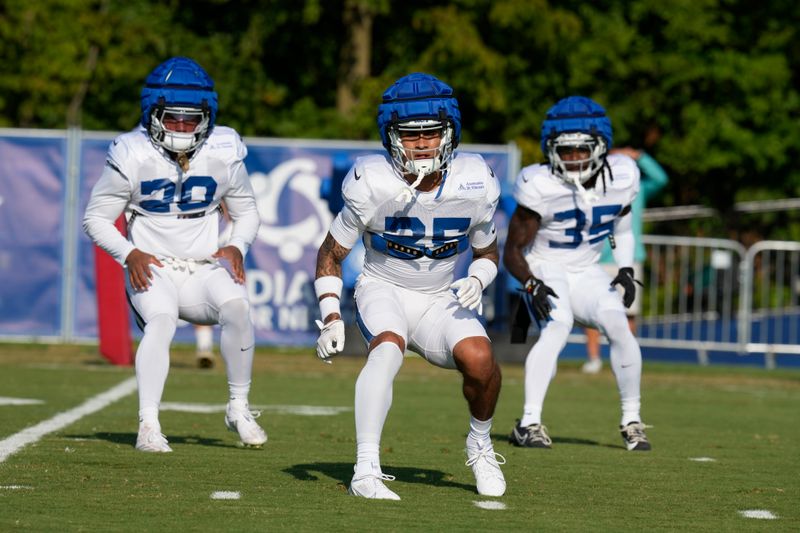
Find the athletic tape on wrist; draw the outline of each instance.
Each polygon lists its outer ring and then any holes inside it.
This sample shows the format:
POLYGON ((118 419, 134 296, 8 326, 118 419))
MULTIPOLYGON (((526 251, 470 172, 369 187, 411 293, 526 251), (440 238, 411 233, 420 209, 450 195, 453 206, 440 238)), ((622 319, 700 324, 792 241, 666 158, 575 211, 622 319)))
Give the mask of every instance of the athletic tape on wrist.
POLYGON ((497 265, 489 259, 485 258, 479 258, 471 263, 468 269, 468 276, 474 277, 480 281, 483 289, 486 289, 492 282, 495 278, 498 272, 497 265))
POLYGON ((333 294, 340 299, 343 286, 343 280, 337 276, 322 276, 324 277, 317 278, 314 283, 315 292, 318 298, 319 298, 326 294, 333 294))
POLYGON ((320 312, 321 318, 324 321, 326 317, 333 313, 341 315, 340 302, 338 298, 331 296, 322 299, 319 303, 320 312))

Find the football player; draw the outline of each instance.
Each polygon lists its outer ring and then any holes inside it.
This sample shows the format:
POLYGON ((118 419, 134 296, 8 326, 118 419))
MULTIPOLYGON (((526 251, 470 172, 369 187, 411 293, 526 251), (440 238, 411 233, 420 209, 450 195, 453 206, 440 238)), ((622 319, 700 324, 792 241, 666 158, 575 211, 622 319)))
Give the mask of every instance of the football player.
POLYGON ((463 391, 472 417, 466 442, 467 462, 475 475, 478 494, 501 497, 507 487, 499 465, 506 461, 494 451, 489 435, 502 377, 484 329, 475 313, 481 306, 482 293, 497 275, 498 254, 493 216, 499 198, 499 184, 492 171, 478 154, 454 152, 461 135, 461 115, 452 88, 433 76, 415 72, 399 79, 384 92, 377 119, 381 139, 389 155, 359 157, 342 184, 344 207, 334 220, 318 254, 315 285, 322 317, 316 354, 324 361, 344 349, 345 331, 340 311, 341 263, 359 239, 363 239, 366 249, 363 271, 355 288, 358 327, 368 347, 368 357, 355 385, 355 416, 357 445, 356 464, 348 493, 365 498, 396 500, 400 497, 383 483, 395 477, 382 473, 379 454, 382 429, 391 405, 393 381, 400 368, 407 348, 439 367, 458 370, 463 376, 463 391), (458 255, 471 251, 473 256, 466 277, 452 281, 458 255))
POLYGON ((261 446, 268 438, 251 413, 248 402, 254 349, 254 333, 249 311, 243 259, 256 235, 260 221, 244 161, 247 151, 236 130, 215 124, 219 103, 212 78, 194 60, 175 56, 155 68, 148 76, 141 92, 141 125, 115 139, 109 149, 104 170, 93 190, 82 225, 92 240, 127 269, 127 295, 143 333, 135 361, 139 395, 139 426, 136 449, 147 452, 172 452, 159 424, 159 406, 169 369, 169 349, 179 318, 195 324, 221 324, 220 351, 225 362, 230 392, 225 418, 227 428, 237 433, 245 445, 261 446), (220 202, 224 199, 234 226, 226 246, 218 247, 220 202), (125 211, 128 221, 128 240, 114 228, 114 221, 125 211))
POLYGON ((622 407, 620 430, 627 449, 642 451, 651 449, 640 417, 640 382, 642 362, 640 347, 628 326, 625 310, 634 300, 636 289, 633 271, 634 245, 630 210, 639 189, 639 171, 635 162, 626 155, 607 155, 612 143, 612 126, 603 107, 587 97, 573 96, 561 100, 548 111, 541 130, 541 146, 550 164, 535 164, 522 169, 515 182, 514 195, 518 205, 511 218, 504 253, 504 264, 510 273, 524 285, 522 314, 517 313, 518 326, 526 333, 532 315, 540 326, 540 335, 527 356, 525 367, 525 394, 523 414, 509 437, 511 443, 523 447, 551 448, 552 442, 542 421, 542 407, 550 381, 555 374, 557 358, 564 347, 575 320, 601 330, 609 339, 611 364, 617 381, 622 407), (613 280, 597 263, 606 238, 610 240, 619 270, 613 280), (617 285, 624 287, 624 297, 614 289, 617 285))

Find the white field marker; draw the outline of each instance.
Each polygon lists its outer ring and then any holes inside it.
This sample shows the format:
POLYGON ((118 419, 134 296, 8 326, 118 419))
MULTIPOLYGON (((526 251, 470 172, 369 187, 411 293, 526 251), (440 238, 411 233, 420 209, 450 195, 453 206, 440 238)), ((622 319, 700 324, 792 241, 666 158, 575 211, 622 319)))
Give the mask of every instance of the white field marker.
POLYGON ((770 520, 779 518, 771 512, 767 510, 743 510, 738 512, 745 518, 764 519, 768 519, 770 520))
POLYGON ((497 501, 473 501, 474 505, 479 508, 489 510, 505 510, 506 506, 503 502, 497 501))
POLYGON ((60 413, 53 417, 21 431, 5 439, 0 442, 0 464, 26 445, 36 442, 44 436, 61 429, 88 415, 92 414, 106 407, 112 403, 130 394, 136 390, 137 386, 135 377, 131 377, 108 390, 91 398, 79 406, 67 411, 60 413))
MULTIPOLYGON (((333 416, 341 413, 353 411, 353 407, 331 406, 295 405, 250 405, 251 409, 278 414, 284 414, 306 416, 333 416)), ((161 405, 161 411, 174 411, 205 414, 220 413, 226 411, 226 404, 183 403, 179 402, 163 402, 161 405)))
POLYGON ((240 492, 236 491, 216 491, 212 492, 210 498, 213 500, 240 500, 241 496, 240 492))
POLYGON ((689 458, 690 461, 699 462, 714 462, 717 460, 716 459, 709 457, 692 457, 694 458, 689 458))
POLYGON ((45 403, 41 400, 33 399, 18 398, 8 397, 0 397, 0 406, 6 406, 10 405, 14 406, 27 405, 36 405, 45 403))
POLYGON ((4 486, 0 486, 0 490, 32 490, 33 488, 32 486, 18 485, 2 485, 4 486))

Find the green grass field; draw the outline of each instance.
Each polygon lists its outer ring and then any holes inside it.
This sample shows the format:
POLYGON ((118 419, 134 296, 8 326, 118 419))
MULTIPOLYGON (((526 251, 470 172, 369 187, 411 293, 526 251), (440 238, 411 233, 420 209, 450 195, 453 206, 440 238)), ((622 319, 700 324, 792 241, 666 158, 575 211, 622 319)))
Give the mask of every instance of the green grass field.
MULTIPOLYGON (((625 452, 617 430, 619 411, 615 381, 608 370, 597 376, 581 375, 576 362, 563 362, 548 395, 544 416, 554 442, 553 450, 517 449, 505 441, 521 409, 523 367, 503 364, 504 381, 493 430, 495 450, 506 457, 507 495, 495 499, 478 496, 462 450, 469 420, 457 373, 438 369, 415 357, 408 357, 395 383, 394 402, 382 439, 382 470, 398 478, 388 485, 403 498, 400 502, 367 501, 346 495, 354 458, 353 388, 362 359, 341 357, 332 365, 321 364, 311 352, 257 350, 251 404, 264 408, 260 421, 270 437, 263 450, 237 448, 237 437, 224 428, 222 412, 202 413, 168 410, 161 414, 162 427, 175 453, 160 455, 135 452, 137 399, 135 392, 17 451, 0 464, 0 531, 269 531, 273 530, 558 531, 800 531, 800 373, 796 371, 644 364, 643 411, 654 450, 649 453, 625 452), (296 413, 298 406, 339 407, 328 414, 311 416, 296 413), (742 510, 769 511, 776 519, 745 518, 742 510), (211 499, 216 491, 239 492, 240 500, 211 499), (498 509, 479 508, 475 502, 499 501, 498 509)), ((131 368, 114 368, 99 360, 94 347, 5 345, 0 345, 0 397, 42 400, 33 405, 0 405, 0 450, 12 435, 73 408, 134 375, 131 368)), ((226 398, 225 376, 220 366, 210 371, 195 369, 189 348, 176 349, 163 402, 224 406, 226 398)))

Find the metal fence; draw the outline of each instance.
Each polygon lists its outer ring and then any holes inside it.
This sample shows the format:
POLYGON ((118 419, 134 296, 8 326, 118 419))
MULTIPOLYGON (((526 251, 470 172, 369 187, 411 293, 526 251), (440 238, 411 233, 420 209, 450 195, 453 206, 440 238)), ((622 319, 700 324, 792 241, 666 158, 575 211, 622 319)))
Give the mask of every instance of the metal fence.
MULTIPOLYGON (((642 347, 694 350, 700 363, 708 364, 710 352, 726 352, 742 356, 764 354, 766 367, 775 366, 775 355, 789 354, 800 355, 800 242, 763 241, 747 249, 734 240, 645 235, 643 239, 647 252, 642 311, 637 320, 637 336, 642 347)), ((585 337, 573 334, 571 342, 581 342, 585 337)))

